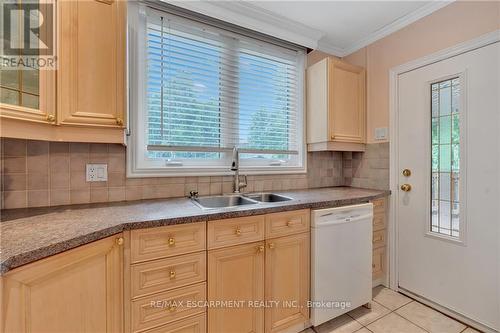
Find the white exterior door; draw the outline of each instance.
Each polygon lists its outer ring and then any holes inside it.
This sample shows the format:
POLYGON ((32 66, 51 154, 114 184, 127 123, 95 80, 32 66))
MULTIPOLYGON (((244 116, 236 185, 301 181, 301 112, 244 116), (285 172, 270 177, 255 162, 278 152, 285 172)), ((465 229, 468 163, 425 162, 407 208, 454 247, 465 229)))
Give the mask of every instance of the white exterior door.
POLYGON ((397 193, 396 221, 398 228, 398 282, 400 288, 446 308, 458 314, 495 330, 500 330, 500 172, 500 43, 496 43, 399 75, 398 80, 398 138, 397 161, 399 177, 399 187, 407 183, 397 193), (411 174, 403 175, 403 169, 408 169, 411 174))

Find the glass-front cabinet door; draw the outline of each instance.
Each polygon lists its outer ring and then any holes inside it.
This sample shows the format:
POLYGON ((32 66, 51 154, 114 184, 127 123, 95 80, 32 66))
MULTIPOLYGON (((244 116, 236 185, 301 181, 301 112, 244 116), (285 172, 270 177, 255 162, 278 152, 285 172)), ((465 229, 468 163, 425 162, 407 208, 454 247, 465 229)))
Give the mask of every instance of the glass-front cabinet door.
POLYGON ((4 23, 0 29, 1 39, 5 42, 0 52, 0 117, 14 119, 48 123, 55 123, 55 67, 53 63, 49 66, 46 62, 48 58, 55 59, 55 39, 53 19, 55 12, 55 3, 49 1, 39 2, 20 2, 2 3, 0 10, 0 14, 4 23))

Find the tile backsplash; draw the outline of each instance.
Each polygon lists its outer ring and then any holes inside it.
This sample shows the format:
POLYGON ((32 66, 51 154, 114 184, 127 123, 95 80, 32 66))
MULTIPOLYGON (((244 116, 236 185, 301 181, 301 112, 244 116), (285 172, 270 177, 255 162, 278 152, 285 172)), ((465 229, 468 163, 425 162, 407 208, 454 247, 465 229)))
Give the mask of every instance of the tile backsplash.
POLYGON ((362 153, 358 152, 343 152, 343 167, 344 185, 349 186, 366 188, 379 189, 384 190, 389 189, 389 143, 379 143, 375 144, 368 144, 366 147, 366 151, 362 153))
MULTIPOLYGON (((191 190, 197 190, 202 195, 228 193, 232 191, 232 176, 198 177, 126 178, 125 173, 125 147, 117 144, 99 144, 50 142, 1 138, 1 153, 2 175, 1 180, 2 208, 14 208, 52 206, 70 204, 176 197, 186 196, 191 190), (108 163, 108 182, 86 182, 85 171, 87 163, 108 163)), ((284 190, 336 186, 341 186, 345 184, 343 157, 342 152, 308 152, 308 174, 266 175, 248 176, 248 187, 244 190, 249 192, 258 191, 284 190)))

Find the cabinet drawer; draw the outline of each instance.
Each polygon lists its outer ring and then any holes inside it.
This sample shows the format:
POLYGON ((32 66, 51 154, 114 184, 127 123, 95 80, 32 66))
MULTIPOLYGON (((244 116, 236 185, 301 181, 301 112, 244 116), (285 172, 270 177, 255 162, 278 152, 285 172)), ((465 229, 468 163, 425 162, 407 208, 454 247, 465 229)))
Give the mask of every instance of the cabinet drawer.
POLYGON ((264 240, 264 223, 265 219, 264 215, 257 215, 259 216, 254 216, 231 219, 208 221, 208 248, 211 249, 234 245, 264 240))
POLYGON ((386 228, 386 222, 385 215, 379 214, 375 214, 373 217, 373 231, 377 231, 382 230, 386 228))
POLYGON ((374 279, 378 278, 382 276, 385 270, 385 249, 383 248, 380 248, 373 250, 372 265, 372 275, 374 279))
POLYGON ((386 202, 385 198, 379 198, 381 199, 376 199, 372 201, 373 206, 374 214, 381 213, 381 214, 385 214, 386 206, 386 202))
POLYGON ((386 244, 385 230, 379 230, 373 232, 373 238, 372 240, 374 250, 376 248, 385 246, 386 244))
POLYGON ((136 230, 131 231, 131 259, 132 263, 168 257, 176 255, 201 251, 206 249, 206 229, 204 221, 199 223, 195 223, 136 230))
POLYGON ((184 255, 140 263, 132 265, 131 270, 131 289, 132 297, 138 297, 179 287, 195 283, 206 281, 206 251, 196 253, 184 255))
POLYGON ((206 333, 206 314, 201 314, 203 315, 198 315, 177 321, 160 327, 145 331, 144 333, 206 333))
POLYGON ((265 228, 265 232, 266 238, 271 238, 283 236, 309 231, 310 229, 310 212, 308 208, 303 210, 292 211, 286 212, 274 213, 266 215, 265 228))
POLYGON ((137 300, 132 301, 132 306, 131 310, 132 318, 132 331, 135 332, 156 327, 162 325, 200 313, 205 313, 205 307, 196 307, 191 303, 202 302, 206 301, 206 282, 198 284, 148 296, 137 300))

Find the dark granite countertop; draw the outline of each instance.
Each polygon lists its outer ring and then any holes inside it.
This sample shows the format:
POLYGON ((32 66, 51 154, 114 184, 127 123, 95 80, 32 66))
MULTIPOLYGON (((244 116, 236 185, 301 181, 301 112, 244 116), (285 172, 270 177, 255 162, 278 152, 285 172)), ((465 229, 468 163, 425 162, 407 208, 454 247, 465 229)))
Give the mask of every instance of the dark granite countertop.
POLYGON ((272 191, 294 198, 287 202, 267 203, 220 209, 201 209, 186 198, 152 200, 99 204, 77 205, 54 207, 7 210, 1 211, 0 236, 0 273, 4 273, 19 266, 116 234, 124 230, 152 227, 262 214, 275 212, 308 208, 325 208, 360 203, 389 195, 389 191, 374 190, 345 187, 333 187, 293 191, 272 191))

